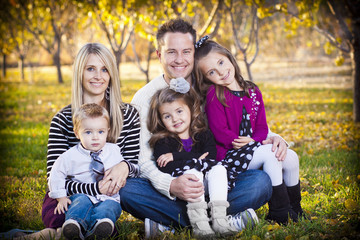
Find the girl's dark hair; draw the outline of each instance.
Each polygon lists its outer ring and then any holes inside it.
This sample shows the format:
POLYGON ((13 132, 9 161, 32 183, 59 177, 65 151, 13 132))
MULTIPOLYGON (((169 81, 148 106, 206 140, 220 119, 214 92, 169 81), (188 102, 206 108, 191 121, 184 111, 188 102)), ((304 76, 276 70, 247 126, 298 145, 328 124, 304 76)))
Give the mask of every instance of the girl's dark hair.
POLYGON ((176 139, 181 143, 180 138, 175 134, 168 131, 162 121, 161 116, 159 110, 160 106, 166 103, 171 103, 178 100, 183 100, 185 104, 189 107, 191 114, 190 135, 194 143, 196 142, 195 135, 207 129, 207 125, 206 120, 204 114, 201 110, 199 97, 191 87, 188 93, 183 94, 175 91, 168 87, 157 91, 153 96, 150 103, 150 107, 148 116, 147 125, 148 129, 152 135, 149 141, 150 147, 154 147, 155 143, 159 140, 166 137, 172 137, 176 139))
MULTIPOLYGON (((204 103, 206 98, 207 91, 210 86, 214 84, 203 75, 200 68, 198 63, 202 58, 207 56, 211 51, 218 53, 228 58, 234 67, 235 71, 235 80, 239 83, 240 87, 244 89, 246 96, 250 97, 249 93, 249 89, 253 89, 257 86, 253 82, 244 80, 241 74, 239 66, 235 58, 229 50, 212 40, 206 40, 200 47, 195 49, 195 64, 194 69, 196 78, 196 82, 195 87, 200 96, 202 96, 201 102, 204 103)), ((216 95, 220 102, 225 106, 227 106, 226 101, 225 93, 229 91, 226 87, 217 85, 215 85, 216 95)))

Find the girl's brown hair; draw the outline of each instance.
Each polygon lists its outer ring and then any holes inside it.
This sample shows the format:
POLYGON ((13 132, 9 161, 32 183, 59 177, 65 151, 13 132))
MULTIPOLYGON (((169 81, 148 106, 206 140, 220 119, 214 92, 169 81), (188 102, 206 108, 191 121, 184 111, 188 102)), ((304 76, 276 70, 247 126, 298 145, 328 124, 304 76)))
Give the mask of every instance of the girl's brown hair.
POLYGON ((163 104, 167 103, 171 103, 178 100, 182 100, 190 108, 191 114, 190 135, 194 143, 196 142, 195 135, 205 130, 206 130, 207 126, 204 114, 201 110, 201 105, 199 97, 191 87, 188 93, 183 94, 175 91, 167 87, 167 88, 157 91, 153 96, 150 103, 150 108, 148 116, 147 124, 148 128, 152 135, 149 141, 150 147, 154 147, 155 143, 159 140, 166 137, 172 137, 177 139, 181 143, 180 138, 175 134, 168 131, 162 121, 159 109, 163 104))
MULTIPOLYGON (((236 60, 229 50, 212 40, 207 40, 199 47, 195 51, 195 64, 194 69, 196 78, 196 82, 195 87, 197 91, 202 97, 201 101, 205 104, 206 95, 209 87, 214 84, 203 75, 199 66, 199 61, 213 51, 227 57, 234 67, 235 71, 235 78, 238 83, 242 89, 244 89, 246 96, 250 97, 249 93, 249 89, 253 89, 257 86, 253 82, 247 81, 242 77, 240 69, 236 60)), ((215 85, 216 95, 219 100, 223 106, 227 107, 226 101, 225 92, 229 92, 227 88, 223 86, 215 85)))

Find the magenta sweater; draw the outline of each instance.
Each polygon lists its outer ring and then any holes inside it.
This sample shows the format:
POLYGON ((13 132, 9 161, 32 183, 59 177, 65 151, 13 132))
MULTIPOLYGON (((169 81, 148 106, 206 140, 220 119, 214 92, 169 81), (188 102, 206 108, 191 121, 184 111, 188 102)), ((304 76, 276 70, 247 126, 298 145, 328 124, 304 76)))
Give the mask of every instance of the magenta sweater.
POLYGON ((255 90, 249 89, 250 98, 246 96, 242 97, 238 97, 232 94, 229 90, 225 90, 226 102, 229 107, 224 107, 217 98, 215 88, 216 87, 212 86, 208 89, 205 110, 207 115, 209 126, 214 135, 216 141, 217 153, 216 160, 221 161, 225 156, 227 151, 233 148, 232 141, 239 136, 240 125, 242 117, 242 110, 244 105, 247 112, 250 116, 250 119, 253 132, 252 138, 256 141, 260 142, 266 139, 268 132, 268 128, 266 120, 265 108, 260 90, 257 87, 255 90))

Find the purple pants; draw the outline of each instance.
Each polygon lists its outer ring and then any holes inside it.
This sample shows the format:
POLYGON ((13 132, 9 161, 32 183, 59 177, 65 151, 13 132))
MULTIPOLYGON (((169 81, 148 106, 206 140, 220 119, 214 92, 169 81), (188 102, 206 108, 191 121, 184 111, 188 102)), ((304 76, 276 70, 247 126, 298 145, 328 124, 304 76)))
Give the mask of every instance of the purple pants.
POLYGON ((42 220, 46 228, 57 228, 62 227, 63 224, 65 220, 65 214, 54 214, 54 211, 58 203, 56 199, 54 199, 50 198, 48 194, 50 192, 47 192, 44 198, 43 204, 42 207, 42 220))

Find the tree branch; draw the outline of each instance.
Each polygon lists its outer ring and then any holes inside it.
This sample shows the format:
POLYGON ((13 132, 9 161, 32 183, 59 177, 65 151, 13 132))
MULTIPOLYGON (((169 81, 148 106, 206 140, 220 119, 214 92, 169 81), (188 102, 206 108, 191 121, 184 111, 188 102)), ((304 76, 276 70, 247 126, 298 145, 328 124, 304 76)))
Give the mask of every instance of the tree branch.
MULTIPOLYGON (((321 29, 316 25, 315 24, 312 28, 316 31, 321 34, 334 46, 340 50, 344 52, 349 53, 350 51, 350 47, 348 43, 347 44, 347 48, 342 47, 340 43, 337 41, 335 36, 329 32, 323 29, 321 29)), ((300 19, 296 14, 290 11, 288 11, 288 14, 297 19, 301 22, 304 22, 304 20, 300 19)))
POLYGON ((344 20, 344 19, 341 13, 339 12, 338 7, 338 6, 334 5, 337 4, 332 0, 328 0, 327 3, 329 7, 330 10, 335 17, 342 30, 343 30, 347 39, 351 42, 353 38, 353 36, 344 20))
POLYGON ((199 34, 198 34, 200 37, 204 35, 207 29, 211 24, 212 23, 214 18, 219 10, 222 6, 223 4, 223 0, 219 0, 214 6, 206 22, 202 28, 199 32, 199 34))

